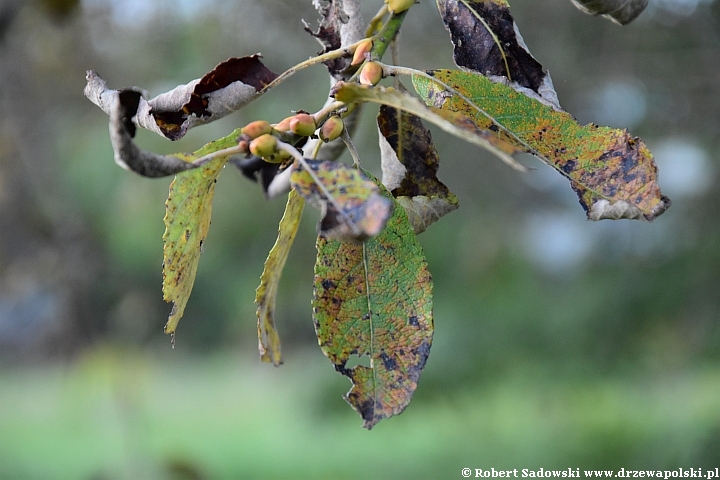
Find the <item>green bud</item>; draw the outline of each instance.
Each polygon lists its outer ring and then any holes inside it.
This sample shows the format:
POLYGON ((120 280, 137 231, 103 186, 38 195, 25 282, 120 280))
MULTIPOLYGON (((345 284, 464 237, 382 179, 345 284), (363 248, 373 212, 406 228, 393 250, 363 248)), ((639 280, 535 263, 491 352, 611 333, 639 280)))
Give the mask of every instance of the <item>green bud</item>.
POLYGON ((334 140, 338 138, 342 133, 344 129, 344 123, 341 117, 334 115, 327 119, 325 123, 321 127, 319 135, 321 140, 326 143, 334 140))
POLYGON ((258 120, 250 123, 241 129, 241 133, 248 136, 250 139, 254 139, 262 135, 271 133, 273 127, 266 121, 262 120, 258 120))
POLYGON ((250 152, 254 155, 264 158, 272 156, 277 150, 277 139, 270 134, 264 134, 251 141, 249 146, 250 152))
POLYGON ((273 126, 274 129, 279 132, 286 132, 290 131, 290 121, 295 117, 291 116, 287 117, 278 123, 273 126))
POLYGON ((366 63, 363 68, 360 74, 359 79, 360 84, 364 85, 373 86, 380 82, 383 77, 383 71, 382 67, 379 63, 370 61, 366 63))
POLYGON ((385 2, 388 6, 389 11, 394 14, 400 13, 410 8, 415 2, 415 0, 385 0, 385 2))
POLYGON ((352 58, 351 65, 358 65, 365 61, 366 57, 366 54, 370 52, 373 46, 372 40, 366 39, 357 46, 354 53, 352 58))
POLYGON ((305 113, 299 113, 290 119, 289 126, 291 131, 296 134, 302 136, 309 136, 313 134, 317 128, 314 118, 310 115, 305 113))

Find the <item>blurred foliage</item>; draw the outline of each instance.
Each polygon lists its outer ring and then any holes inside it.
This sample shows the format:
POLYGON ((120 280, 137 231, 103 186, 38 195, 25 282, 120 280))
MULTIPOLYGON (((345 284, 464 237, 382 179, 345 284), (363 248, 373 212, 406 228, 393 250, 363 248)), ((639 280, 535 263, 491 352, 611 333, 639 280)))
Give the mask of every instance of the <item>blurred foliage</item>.
MULTIPOLYGON (((139 85, 154 94, 200 76, 228 57, 262 52, 269 68, 279 72, 321 50, 299 22, 317 18, 309 1, 136 1, 85 0, 59 20, 38 2, 6 1, 0 7, 0 228, 0 478, 134 478, 252 477, 338 478, 459 477, 460 468, 708 467, 720 464, 720 296, 719 190, 714 187, 719 159, 720 2, 653 2, 635 22, 623 28, 583 14, 566 1, 513 0, 513 14, 531 51, 552 74, 561 104, 583 124, 593 121, 641 135, 658 160, 662 190, 675 202, 655 223, 587 222, 567 182, 533 159, 522 159, 538 170, 520 174, 434 129, 433 133, 441 159, 439 178, 458 195, 461 207, 420 236, 435 283, 435 341, 426 371, 408 412, 367 433, 339 396, 351 386, 336 375, 316 347, 310 304, 317 213, 307 209, 281 283, 276 314, 286 364, 278 370, 257 361, 254 292, 284 207, 284 199, 269 202, 237 171, 227 171, 217 186, 213 223, 174 352, 162 330, 170 308, 161 298, 162 220, 169 181, 142 179, 114 165, 105 116, 82 97, 85 69, 94 68, 113 85, 139 85)), ((320 68, 306 71, 237 114, 192 132, 175 144, 141 131, 138 143, 155 152, 191 151, 254 119, 280 120, 292 109, 319 109, 327 74, 320 68)), ((408 15, 401 39, 401 63, 418 68, 451 67, 451 44, 432 2, 422 0, 408 15)), ((368 111, 356 137, 365 168, 380 173, 372 112, 368 111)), ((367 0, 363 5, 369 19, 378 5, 367 0)))

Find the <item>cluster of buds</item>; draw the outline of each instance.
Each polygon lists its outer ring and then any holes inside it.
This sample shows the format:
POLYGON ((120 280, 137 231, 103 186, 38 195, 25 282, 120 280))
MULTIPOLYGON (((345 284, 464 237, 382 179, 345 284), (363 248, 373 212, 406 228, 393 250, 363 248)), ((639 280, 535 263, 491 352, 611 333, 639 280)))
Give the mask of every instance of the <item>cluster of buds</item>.
POLYGON ((264 120, 260 120, 249 123, 241 129, 241 135, 238 141, 239 147, 246 152, 257 156, 270 163, 281 163, 287 160, 290 156, 288 153, 277 148, 277 137, 273 135, 274 131, 273 126, 264 120))
MULTIPOLYGON (((293 138, 313 136, 318 129, 318 123, 313 115, 305 113, 299 113, 285 119, 274 125, 264 120, 253 121, 241 129, 241 134, 238 140, 238 144, 241 150, 245 152, 261 158, 268 163, 282 163, 290 159, 291 155, 286 151, 277 147, 279 139, 288 141, 293 138)), ((343 133, 344 125, 342 118, 337 114, 333 114, 320 125, 319 138, 326 143, 336 139, 343 133)))

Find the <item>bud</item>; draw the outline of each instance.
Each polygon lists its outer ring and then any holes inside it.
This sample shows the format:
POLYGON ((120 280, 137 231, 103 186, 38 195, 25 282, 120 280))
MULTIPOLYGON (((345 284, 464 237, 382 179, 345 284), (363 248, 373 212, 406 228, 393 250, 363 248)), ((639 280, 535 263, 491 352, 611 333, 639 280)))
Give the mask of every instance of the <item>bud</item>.
POLYGON ((396 14, 403 12, 411 7, 415 2, 415 0, 385 0, 385 2, 388 6, 388 9, 391 13, 396 14))
POLYGON ((382 67, 379 63, 370 61, 366 63, 362 70, 360 74, 359 80, 360 84, 364 85, 373 86, 377 84, 383 77, 383 71, 382 67))
POLYGON ((344 123, 341 117, 334 115, 327 119, 325 123, 321 127, 319 135, 321 140, 326 143, 334 140, 338 138, 342 133, 344 129, 344 123))
POLYGON ((277 139, 273 136, 269 134, 263 134, 250 142, 249 149, 252 154, 263 158, 272 156, 276 152, 277 148, 277 139))
POLYGON ((241 133, 248 136, 251 140, 256 138, 262 135, 271 133, 272 129, 271 125, 266 121, 262 120, 258 120, 250 123, 241 129, 241 133))
POLYGON ((284 119, 278 123, 273 126, 274 129, 279 132, 286 132, 290 131, 290 121, 295 117, 291 116, 284 119))
POLYGON ((308 136, 312 135, 315 131, 317 127, 314 119, 311 115, 304 113, 299 113, 290 119, 289 126, 291 131, 296 134, 302 136, 308 136))
POLYGON ((356 48, 352 58, 351 65, 358 65, 362 63, 366 58, 366 54, 370 52, 373 46, 372 40, 366 39, 359 44, 356 48))
POLYGON ((288 151, 282 150, 276 150, 274 153, 266 157, 263 157, 263 160, 268 163, 283 163, 292 157, 288 151))

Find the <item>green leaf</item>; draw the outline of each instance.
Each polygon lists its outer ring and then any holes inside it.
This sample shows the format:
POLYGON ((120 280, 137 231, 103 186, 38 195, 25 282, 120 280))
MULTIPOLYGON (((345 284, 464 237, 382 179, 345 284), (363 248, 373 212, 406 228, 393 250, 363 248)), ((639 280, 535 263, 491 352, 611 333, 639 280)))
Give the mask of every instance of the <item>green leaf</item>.
POLYGON ((341 240, 360 241, 377 235, 383 228, 390 215, 393 203, 379 194, 377 185, 359 170, 340 162, 317 161, 305 159, 305 163, 310 167, 310 172, 299 162, 295 162, 291 176, 291 186, 308 202, 321 210, 323 215, 318 226, 319 233, 327 237, 341 240))
POLYGON ((385 88, 381 86, 371 87, 360 85, 356 83, 338 83, 333 90, 336 100, 347 102, 372 102, 401 109, 413 114, 422 119, 431 122, 447 132, 487 150, 514 168, 521 170, 526 169, 512 158, 511 154, 524 151, 524 149, 491 132, 479 129, 472 119, 462 114, 425 105, 415 97, 405 92, 398 91, 393 88, 385 88))
POLYGON ((351 379, 353 386, 344 398, 363 418, 365 427, 369 429, 383 419, 401 413, 409 403, 427 359, 432 341, 433 330, 432 309, 432 280, 421 248, 403 209, 396 207, 384 230, 377 236, 363 243, 342 242, 319 237, 317 243, 318 254, 315 270, 313 309, 315 328, 322 351, 331 361, 337 371, 351 379), (370 366, 357 365, 352 367, 347 365, 354 356, 369 357, 370 366))
POLYGON ((669 207, 671 201, 661 193, 657 180, 657 169, 652 156, 643 141, 636 137, 631 137, 627 131, 593 125, 580 126, 571 115, 535 97, 516 90, 504 83, 497 83, 481 75, 453 70, 437 70, 428 73, 432 76, 413 75, 413 83, 417 92, 428 104, 450 111, 459 112, 473 119, 479 129, 496 131, 540 158, 569 179, 580 200, 582 206, 591 220, 628 218, 654 219, 669 207))
POLYGON ((382 181, 385 186, 405 209, 416 235, 422 232, 430 225, 446 214, 458 208, 458 198, 436 177, 439 166, 439 159, 437 151, 433 145, 431 133, 423 124, 421 118, 397 108, 381 105, 377 119, 383 176, 382 181))
MULTIPOLYGON (((166 205, 163 257, 163 288, 164 300, 174 304, 164 331, 174 335, 178 323, 183 314, 192 289, 203 244, 209 229, 215 185, 218 177, 229 157, 223 155, 198 168, 178 174, 172 182, 166 205)), ((177 155, 189 162, 208 154, 236 145, 240 133, 239 128, 226 137, 210 143, 191 155, 177 155)))
POLYGON ((284 214, 279 225, 278 237, 265 262, 260 284, 256 290, 256 296, 255 301, 257 305, 259 353, 263 362, 271 362, 276 366, 282 364, 280 341, 275 325, 274 313, 276 297, 282 272, 297 232, 305 202, 294 189, 289 194, 284 214))

